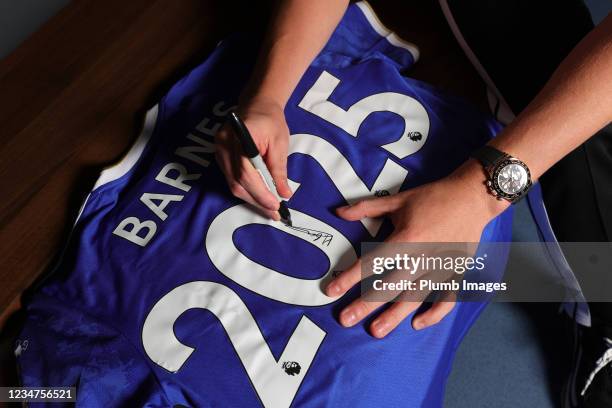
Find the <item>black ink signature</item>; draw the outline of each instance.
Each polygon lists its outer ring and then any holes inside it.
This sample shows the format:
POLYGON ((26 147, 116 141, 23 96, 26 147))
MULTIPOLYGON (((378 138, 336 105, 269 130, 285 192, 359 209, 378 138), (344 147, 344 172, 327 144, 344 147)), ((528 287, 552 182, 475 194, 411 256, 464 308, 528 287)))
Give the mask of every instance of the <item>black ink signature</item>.
POLYGON ((329 246, 333 238, 333 235, 325 232, 307 228, 292 226, 287 226, 292 229, 306 234, 314 238, 311 240, 314 242, 321 240, 320 242, 322 245, 329 246))

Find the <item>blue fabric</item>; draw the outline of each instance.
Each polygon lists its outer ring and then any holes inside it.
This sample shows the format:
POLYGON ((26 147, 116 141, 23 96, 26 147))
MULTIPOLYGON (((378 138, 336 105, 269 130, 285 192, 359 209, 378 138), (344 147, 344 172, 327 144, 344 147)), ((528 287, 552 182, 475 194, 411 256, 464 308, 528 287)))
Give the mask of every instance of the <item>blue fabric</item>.
MULTIPOLYGON (((144 349, 143 326, 154 305, 174 289, 191 282, 216 282, 232 290, 247 307, 275 359, 279 359, 298 323, 304 316, 326 333, 308 370, 299 374, 302 382, 292 401, 292 406, 325 407, 436 407, 442 404, 444 386, 457 345, 485 305, 481 302, 460 303, 438 326, 414 332, 408 319, 382 341, 368 335, 366 322, 345 330, 335 320, 340 308, 358 296, 358 287, 337 301, 321 306, 302 306, 267 298, 237 283, 215 267, 205 239, 214 220, 242 202, 232 197, 207 145, 196 154, 206 165, 177 155, 177 148, 199 145, 189 135, 212 142, 200 123, 208 117, 207 128, 223 121, 214 106, 227 108, 234 103, 252 69, 256 48, 246 37, 235 36, 221 43, 206 61, 175 85, 160 103, 154 133, 136 164, 124 175, 96 188, 90 195, 75 226, 72 239, 54 277, 38 290, 27 307, 28 319, 19 340, 29 342, 18 358, 24 386, 76 386, 80 406, 168 406, 175 404, 203 407, 261 407, 261 398, 220 321, 209 311, 191 308, 178 317, 172 328, 180 342, 195 349, 176 372, 161 367, 144 349), (127 216, 156 222, 155 236, 143 247, 112 233, 127 216), (173 162, 183 165, 190 174, 201 173, 200 179, 184 182, 191 187, 187 192, 154 179, 163 167, 173 162), (140 200, 143 193, 182 195, 181 201, 172 201, 164 208, 167 218, 161 221, 140 200)), ((421 82, 400 76, 399 71, 415 62, 409 50, 394 46, 372 28, 359 6, 352 5, 331 40, 306 73, 285 108, 291 135, 308 134, 328 142, 342 154, 366 186, 371 187, 387 159, 409 171, 401 189, 407 189, 445 176, 466 159, 471 151, 485 143, 500 129, 498 124, 461 100, 442 93, 421 82), (325 70, 341 81, 329 99, 344 110, 367 96, 388 92, 407 95, 419 102, 427 112, 430 128, 423 148, 401 159, 380 147, 395 140, 405 127, 399 115, 381 111, 367 116, 355 137, 297 105, 325 70)), ((235 248, 256 263, 270 267, 282 274, 303 279, 318 279, 330 266, 320 243, 289 236, 270 223, 245 225, 233 233, 235 248)), ((289 203, 291 209, 315 217, 347 238, 358 255, 360 242, 383 240, 393 228, 387 220, 373 237, 360 222, 347 222, 334 215, 334 208, 347 203, 316 159, 297 152, 289 157, 289 177, 301 185, 289 203)), ((483 232, 481 243, 510 241, 512 209, 493 220, 483 232)), ((486 270, 488 280, 501 280, 508 253, 500 253, 486 270)))

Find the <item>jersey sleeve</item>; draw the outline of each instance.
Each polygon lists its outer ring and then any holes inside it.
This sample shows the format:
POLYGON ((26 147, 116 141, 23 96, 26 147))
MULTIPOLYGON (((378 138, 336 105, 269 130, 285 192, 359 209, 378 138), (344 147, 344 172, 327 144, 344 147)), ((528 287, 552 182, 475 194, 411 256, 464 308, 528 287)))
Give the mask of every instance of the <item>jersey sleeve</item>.
MULTIPOLYGON (((76 387, 76 406, 89 407, 137 406, 148 407, 170 406, 167 396, 148 365, 136 349, 115 329, 99 322, 81 312, 78 307, 62 304, 54 299, 40 298, 28 308, 28 318, 20 335, 16 342, 15 353, 22 381, 22 386, 31 387, 76 387)), ((57 406, 57 403, 34 403, 31 407, 46 407, 57 406)))

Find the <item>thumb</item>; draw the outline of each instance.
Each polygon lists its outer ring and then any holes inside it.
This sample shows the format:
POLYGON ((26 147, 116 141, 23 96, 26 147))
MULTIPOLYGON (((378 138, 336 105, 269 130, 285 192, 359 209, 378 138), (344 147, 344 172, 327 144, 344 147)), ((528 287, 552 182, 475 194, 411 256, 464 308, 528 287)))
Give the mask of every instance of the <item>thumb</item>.
POLYGON ((395 210, 399 204, 399 199, 395 196, 386 196, 388 197, 370 198, 362 200, 353 205, 350 205, 337 208, 336 213, 342 218, 349 221, 355 221, 367 218, 379 217, 395 210))

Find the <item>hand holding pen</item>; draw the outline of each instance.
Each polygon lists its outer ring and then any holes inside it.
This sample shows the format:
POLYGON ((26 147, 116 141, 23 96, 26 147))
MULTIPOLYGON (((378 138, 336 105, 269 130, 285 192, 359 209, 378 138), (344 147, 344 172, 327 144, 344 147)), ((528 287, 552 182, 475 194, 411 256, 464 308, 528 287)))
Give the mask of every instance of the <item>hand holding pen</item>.
MULTIPOLYGON (((290 197, 292 193, 288 185, 286 172, 289 134, 282 108, 276 104, 258 100, 256 104, 252 104, 241 111, 240 116, 228 117, 228 123, 216 134, 217 154, 217 160, 226 178, 232 192, 235 196, 261 209, 266 215, 275 220, 281 220, 279 210, 285 212, 285 219, 289 210, 281 210, 281 202, 290 197), (244 145, 245 138, 239 126, 240 119, 244 119, 244 127, 253 143, 246 147, 244 145), (246 156, 247 148, 252 156, 255 152, 252 146, 256 148, 258 155, 251 158, 246 156)), ((286 202, 282 207, 286 208, 286 202)))

